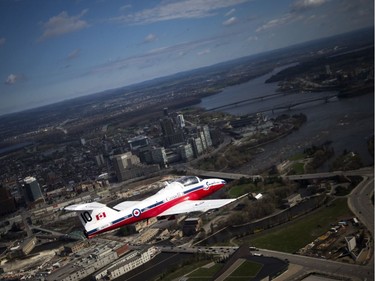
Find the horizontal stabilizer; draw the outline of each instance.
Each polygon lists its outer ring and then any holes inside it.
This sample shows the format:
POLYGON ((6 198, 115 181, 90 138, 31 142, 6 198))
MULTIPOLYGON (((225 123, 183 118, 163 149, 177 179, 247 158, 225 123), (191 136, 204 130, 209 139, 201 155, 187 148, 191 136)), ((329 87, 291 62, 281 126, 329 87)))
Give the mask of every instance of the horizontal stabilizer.
POLYGON ((119 212, 103 204, 96 202, 90 202, 92 203, 87 203, 71 205, 64 208, 67 211, 72 211, 77 213, 78 217, 85 229, 85 234, 88 238, 92 236, 92 233, 96 232, 99 229, 103 228, 103 225, 108 225, 113 219, 113 217, 117 216, 119 212))
POLYGON ((190 200, 184 201, 174 206, 162 213, 157 216, 163 216, 179 214, 193 212, 205 212, 212 209, 216 209, 228 204, 238 199, 217 199, 215 200, 190 200))
POLYGON ((133 206, 136 204, 140 203, 142 201, 125 201, 121 203, 114 206, 113 208, 120 211, 123 210, 124 210, 133 206))

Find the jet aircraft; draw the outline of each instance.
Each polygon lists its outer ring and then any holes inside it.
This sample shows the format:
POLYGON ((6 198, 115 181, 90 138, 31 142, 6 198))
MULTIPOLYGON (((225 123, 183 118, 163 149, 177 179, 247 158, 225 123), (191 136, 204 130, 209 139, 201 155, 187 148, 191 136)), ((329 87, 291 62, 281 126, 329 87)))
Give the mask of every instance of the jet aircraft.
POLYGON ((208 196, 222 188, 227 183, 221 179, 201 179, 195 176, 184 176, 168 184, 162 189, 155 194, 141 201, 125 201, 111 208, 103 204, 96 202, 66 206, 64 210, 77 212, 80 220, 84 227, 84 233, 87 238, 91 238, 98 234, 118 228, 123 226, 154 217, 160 217, 171 216, 184 213, 197 212, 205 212, 211 209, 219 208, 236 200, 237 199, 223 199, 201 200, 200 199, 208 196))

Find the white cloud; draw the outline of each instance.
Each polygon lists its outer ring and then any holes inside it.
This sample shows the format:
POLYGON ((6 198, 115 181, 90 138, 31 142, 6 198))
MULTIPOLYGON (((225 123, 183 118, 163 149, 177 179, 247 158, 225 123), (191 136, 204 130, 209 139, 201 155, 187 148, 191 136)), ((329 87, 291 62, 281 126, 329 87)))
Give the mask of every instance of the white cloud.
POLYGON ((258 41, 259 38, 256 36, 251 36, 247 38, 247 41, 251 41, 249 42, 254 41, 258 41))
POLYGON ((301 11, 306 10, 320 6, 328 2, 328 0, 296 0, 292 5, 292 10, 295 11, 301 11))
POLYGON ((126 4, 128 5, 125 5, 121 7, 120 6, 120 11, 124 12, 125 11, 126 11, 131 8, 132 8, 132 5, 130 4, 126 4))
POLYGON ((237 19, 236 17, 232 17, 227 20, 223 22, 224 27, 225 26, 229 26, 237 23, 237 19))
POLYGON ((79 15, 73 16, 69 16, 65 10, 56 16, 51 17, 48 21, 42 24, 43 33, 39 39, 39 42, 49 38, 59 36, 68 33, 74 32, 88 27, 90 25, 86 21, 81 19, 87 12, 89 10, 83 10, 79 15))
MULTIPOLYGON (((178 44, 165 47, 157 48, 151 50, 146 53, 132 56, 125 58, 114 60, 104 64, 98 66, 92 69, 87 75, 99 73, 107 73, 113 71, 130 67, 143 68, 150 66, 161 61, 164 61, 172 57, 177 58, 184 56, 193 50, 197 50, 211 44, 217 40, 214 38, 200 41, 185 42, 178 44)), ((208 48, 203 51, 198 53, 198 55, 203 55, 210 52, 208 48)))
POLYGON ((14 74, 9 74, 4 83, 8 85, 12 85, 16 83, 18 79, 18 76, 14 74))
POLYGON ((279 18, 271 20, 256 29, 256 32, 259 32, 276 27, 280 27, 281 26, 292 22, 296 20, 297 18, 294 14, 290 13, 288 13, 279 18))
POLYGON ((179 1, 163 3, 151 9, 145 9, 135 13, 125 15, 111 19, 112 21, 121 23, 140 24, 145 24, 168 20, 179 19, 201 18, 215 15, 215 11, 219 9, 225 8, 244 3, 250 0, 182 0, 179 1))
POLYGON ((6 42, 6 38, 2 37, 1 39, 0 37, 0 46, 4 45, 6 42))
POLYGON ((224 16, 227 17, 235 13, 236 9, 234 8, 231 9, 231 10, 227 12, 224 16))
POLYGON ((145 43, 149 43, 155 41, 157 38, 158 37, 154 34, 151 33, 149 34, 145 37, 143 42, 145 43))
POLYGON ((77 56, 78 58, 81 52, 81 50, 82 49, 78 48, 72 51, 72 52, 68 54, 67 59, 68 60, 72 60, 77 58, 77 56))
POLYGON ((197 56, 202 56, 210 53, 211 52, 210 49, 206 49, 197 53, 199 55, 197 56))
MULTIPOLYGON (((274 28, 282 26, 296 21, 305 19, 306 15, 305 11, 313 9, 323 5, 331 0, 295 0, 290 7, 290 11, 278 18, 269 21, 258 28, 257 28, 256 32, 260 32, 265 30, 274 28)), ((312 16, 308 17, 310 21, 314 19, 312 16)))

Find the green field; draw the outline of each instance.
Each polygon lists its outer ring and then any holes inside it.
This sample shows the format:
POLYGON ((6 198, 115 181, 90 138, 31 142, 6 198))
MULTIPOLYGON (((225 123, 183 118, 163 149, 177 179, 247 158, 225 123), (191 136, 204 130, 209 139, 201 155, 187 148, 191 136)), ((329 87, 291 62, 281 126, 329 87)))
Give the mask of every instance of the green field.
MULTIPOLYGON (((249 280, 249 277, 255 277, 264 265, 257 263, 245 260, 229 277, 224 280, 249 280)), ((223 264, 216 264, 211 267, 207 268, 201 267, 191 273, 191 274, 187 275, 188 280, 212 280, 213 276, 222 268, 223 264)))
POLYGON ((305 172, 304 167, 304 163, 300 163, 296 162, 294 163, 293 163, 292 167, 292 171, 294 171, 294 174, 298 174, 296 175, 303 174, 305 172))
POLYGON ((228 278, 224 279, 227 281, 236 280, 249 280, 249 277, 255 277, 262 268, 263 266, 264 265, 254 262, 249 261, 245 260, 228 278))
POLYGON ((253 183, 249 183, 247 184, 237 185, 230 188, 230 189, 228 192, 230 198, 237 198, 247 193, 252 192, 258 192, 262 189, 260 187, 256 187, 253 183))
POLYGON ((201 261, 197 261, 187 265, 184 265, 169 272, 166 275, 162 274, 158 276, 155 280, 170 281, 188 274, 189 280, 211 280, 213 275, 221 269, 224 264, 216 264, 208 268, 203 267, 210 263, 210 260, 203 260, 201 261))
POLYGON ((306 155, 303 153, 300 153, 296 154, 289 158, 290 161, 296 161, 305 159, 306 155))
POLYGON ((318 211, 292 222, 268 231, 251 236, 245 237, 236 241, 237 244, 246 244, 262 248, 279 251, 293 253, 314 240, 318 237, 326 232, 331 228, 330 224, 338 222, 341 218, 353 216, 347 205, 347 198, 341 198, 334 201, 329 207, 324 207, 318 211))
POLYGON ((189 280, 212 280, 212 278, 223 266, 223 264, 216 264, 208 268, 203 267, 199 268, 188 275, 189 280))

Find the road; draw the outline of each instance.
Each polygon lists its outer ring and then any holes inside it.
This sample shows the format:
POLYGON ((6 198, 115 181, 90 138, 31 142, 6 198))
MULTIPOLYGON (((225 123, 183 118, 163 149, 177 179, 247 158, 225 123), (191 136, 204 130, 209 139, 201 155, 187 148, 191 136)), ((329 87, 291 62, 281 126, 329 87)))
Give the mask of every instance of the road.
POLYGON ((300 270, 296 271, 289 275, 285 274, 285 276, 282 275, 275 280, 292 280, 298 277, 300 277, 310 272, 314 272, 325 273, 332 276, 343 276, 351 278, 353 280, 374 280, 374 273, 372 265, 365 265, 367 266, 349 264, 332 261, 323 259, 285 253, 262 249, 258 251, 265 256, 269 256, 276 257, 282 259, 288 259, 290 263, 302 267, 300 270))
POLYGON ((374 191, 374 176, 369 176, 363 176, 363 181, 352 191, 348 197, 348 205, 351 210, 357 217, 367 228, 371 233, 374 238, 374 207, 371 201, 371 197, 374 191))

